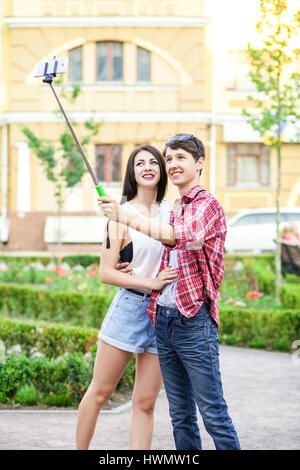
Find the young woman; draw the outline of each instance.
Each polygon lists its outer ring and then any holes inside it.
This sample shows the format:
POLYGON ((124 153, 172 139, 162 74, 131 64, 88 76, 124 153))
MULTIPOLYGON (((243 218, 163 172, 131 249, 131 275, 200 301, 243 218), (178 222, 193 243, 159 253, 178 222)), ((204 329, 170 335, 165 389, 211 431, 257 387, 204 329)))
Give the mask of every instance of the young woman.
MULTIPOLYGON (((126 226, 109 220, 105 234, 100 263, 100 277, 102 282, 120 287, 110 306, 99 333, 99 342, 92 381, 79 406, 76 435, 77 449, 87 449, 93 436, 98 416, 102 406, 110 397, 123 374, 132 354, 136 352, 136 370, 135 383, 132 396, 132 415, 130 429, 130 449, 150 449, 153 429, 153 414, 156 399, 162 384, 162 380, 157 353, 155 331, 152 322, 146 313, 151 291, 161 289, 164 285, 169 284, 178 276, 175 268, 167 268, 157 276, 163 251, 163 244, 126 226), (117 270, 118 260, 128 262, 133 273, 117 270)), ((123 190, 124 207, 138 217, 142 216, 168 223, 171 208, 169 204, 163 201, 167 183, 164 159, 156 148, 149 145, 143 145, 133 151, 128 161, 123 190)))

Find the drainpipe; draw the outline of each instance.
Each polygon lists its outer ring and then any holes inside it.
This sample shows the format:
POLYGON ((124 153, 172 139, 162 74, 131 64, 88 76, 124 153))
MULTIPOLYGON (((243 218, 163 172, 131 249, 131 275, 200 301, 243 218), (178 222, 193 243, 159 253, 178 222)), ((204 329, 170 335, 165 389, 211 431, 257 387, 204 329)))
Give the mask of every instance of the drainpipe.
POLYGON ((7 191, 8 187, 7 182, 8 158, 8 128, 7 124, 3 124, 2 127, 2 203, 1 222, 1 226, 0 241, 7 241, 8 237, 8 229, 7 208, 7 191))
MULTIPOLYGON (((7 181, 8 159, 8 127, 6 123, 2 121, 1 125, 2 129, 2 163, 1 167, 2 173, 2 193, 1 191, 2 200, 0 232, 0 242, 7 241, 8 237, 8 230, 7 207, 7 181)), ((2 50, 2 26, 3 4, 2 0, 0 0, 0 118, 2 113, 2 106, 3 80, 2 73, 3 75, 2 50)))
POLYGON ((214 7, 215 2, 213 1, 212 5, 211 26, 210 24, 211 30, 211 114, 210 137, 210 165, 209 188, 209 192, 214 195, 216 191, 216 183, 215 179, 216 171, 216 88, 216 36, 217 38, 214 23, 214 12, 216 11, 214 7))

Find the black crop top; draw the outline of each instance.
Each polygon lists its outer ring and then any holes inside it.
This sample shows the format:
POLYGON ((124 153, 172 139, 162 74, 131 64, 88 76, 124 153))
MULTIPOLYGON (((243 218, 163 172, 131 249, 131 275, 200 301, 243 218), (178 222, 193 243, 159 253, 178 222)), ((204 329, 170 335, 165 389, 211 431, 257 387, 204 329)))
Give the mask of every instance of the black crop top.
MULTIPOLYGON (((122 263, 126 262, 130 263, 132 261, 133 257, 133 243, 131 242, 128 244, 120 251, 119 256, 122 263)), ((107 229, 106 248, 109 249, 110 247, 109 226, 109 220, 107 223, 107 229)))

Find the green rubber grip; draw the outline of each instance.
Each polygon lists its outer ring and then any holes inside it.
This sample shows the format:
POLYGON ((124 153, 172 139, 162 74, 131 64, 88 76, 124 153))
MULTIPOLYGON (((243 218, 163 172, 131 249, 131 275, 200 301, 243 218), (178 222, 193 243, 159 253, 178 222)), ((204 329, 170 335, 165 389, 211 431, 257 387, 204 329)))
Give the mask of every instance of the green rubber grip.
POLYGON ((104 197, 107 196, 107 195, 104 190, 102 186, 100 185, 102 184, 100 184, 96 186, 96 191, 97 189, 98 194, 100 197, 104 197))

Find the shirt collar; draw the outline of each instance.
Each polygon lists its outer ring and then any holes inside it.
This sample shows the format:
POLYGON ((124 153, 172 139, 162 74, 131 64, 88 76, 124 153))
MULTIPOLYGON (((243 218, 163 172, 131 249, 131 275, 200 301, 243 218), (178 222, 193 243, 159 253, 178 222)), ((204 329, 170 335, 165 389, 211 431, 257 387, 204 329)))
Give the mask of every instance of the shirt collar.
POLYGON ((205 189, 204 187, 200 185, 196 185, 188 190, 182 197, 181 200, 184 203, 188 203, 194 199, 198 194, 200 192, 205 191, 205 189))

